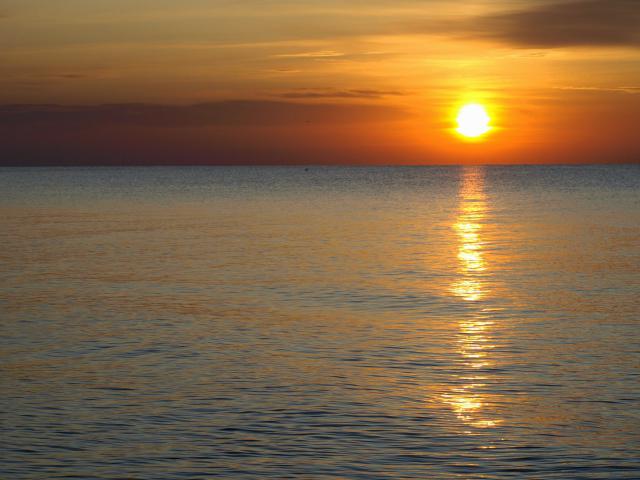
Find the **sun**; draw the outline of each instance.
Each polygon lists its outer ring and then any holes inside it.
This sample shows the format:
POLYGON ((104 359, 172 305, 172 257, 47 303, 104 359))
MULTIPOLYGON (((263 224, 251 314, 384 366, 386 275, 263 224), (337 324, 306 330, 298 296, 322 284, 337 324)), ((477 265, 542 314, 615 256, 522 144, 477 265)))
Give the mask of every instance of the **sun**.
POLYGON ((463 136, 469 138, 477 138, 485 134, 491 130, 490 122, 491 120, 485 108, 479 104, 466 104, 458 111, 457 121, 458 127, 456 131, 463 136))

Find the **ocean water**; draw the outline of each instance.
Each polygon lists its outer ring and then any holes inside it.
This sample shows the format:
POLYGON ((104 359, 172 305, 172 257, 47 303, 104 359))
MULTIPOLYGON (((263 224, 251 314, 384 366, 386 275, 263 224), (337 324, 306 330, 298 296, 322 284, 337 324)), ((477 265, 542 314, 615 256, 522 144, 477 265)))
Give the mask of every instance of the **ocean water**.
POLYGON ((135 168, 0 168, 0 364, 0 479, 201 479, 205 478, 404 479, 546 479, 640 479, 640 166, 615 166, 360 168, 289 167, 135 168))

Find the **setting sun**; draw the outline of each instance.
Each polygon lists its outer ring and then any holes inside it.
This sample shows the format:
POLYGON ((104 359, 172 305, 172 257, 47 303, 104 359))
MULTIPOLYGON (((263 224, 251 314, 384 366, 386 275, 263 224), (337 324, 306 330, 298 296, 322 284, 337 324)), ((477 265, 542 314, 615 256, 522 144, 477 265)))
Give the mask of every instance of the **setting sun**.
POLYGON ((478 104, 467 104, 461 108, 458 114, 457 119, 458 128, 456 130, 457 132, 465 137, 472 138, 477 138, 491 130, 489 124, 491 119, 483 106, 478 104))

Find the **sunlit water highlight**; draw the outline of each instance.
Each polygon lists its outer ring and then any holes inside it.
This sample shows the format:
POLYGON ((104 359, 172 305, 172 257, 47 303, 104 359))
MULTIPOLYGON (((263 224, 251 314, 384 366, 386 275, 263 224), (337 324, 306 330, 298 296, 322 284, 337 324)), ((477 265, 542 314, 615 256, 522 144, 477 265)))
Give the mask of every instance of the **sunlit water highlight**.
POLYGON ((172 479, 183 478, 558 478, 640 478, 640 274, 640 168, 636 166, 584 167, 282 168, 190 168, 0 169, 0 313, 2 317, 2 426, 0 479, 84 478, 172 479))

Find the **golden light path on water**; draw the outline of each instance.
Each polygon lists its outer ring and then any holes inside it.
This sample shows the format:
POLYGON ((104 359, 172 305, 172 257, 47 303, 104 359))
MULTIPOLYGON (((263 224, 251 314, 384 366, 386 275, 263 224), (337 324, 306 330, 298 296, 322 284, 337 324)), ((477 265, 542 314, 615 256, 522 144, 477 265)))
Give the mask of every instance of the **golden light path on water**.
MULTIPOLYGON (((495 346, 492 341, 491 332, 494 322, 488 319, 485 310, 481 308, 476 312, 470 313, 468 318, 462 318, 458 323, 457 353, 460 357, 463 372, 448 392, 443 395, 444 401, 452 408, 458 419, 471 426, 479 428, 495 427, 500 421, 483 416, 486 399, 481 390, 486 384, 488 377, 479 372, 492 366, 491 351, 495 346)), ((489 270, 483 251, 483 229, 487 214, 487 201, 484 189, 484 169, 471 167, 464 170, 459 197, 460 201, 459 212, 453 225, 458 238, 458 258, 459 278, 452 286, 451 293, 466 302, 474 303, 480 301, 489 293, 484 280, 489 270)))

